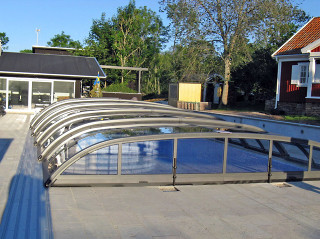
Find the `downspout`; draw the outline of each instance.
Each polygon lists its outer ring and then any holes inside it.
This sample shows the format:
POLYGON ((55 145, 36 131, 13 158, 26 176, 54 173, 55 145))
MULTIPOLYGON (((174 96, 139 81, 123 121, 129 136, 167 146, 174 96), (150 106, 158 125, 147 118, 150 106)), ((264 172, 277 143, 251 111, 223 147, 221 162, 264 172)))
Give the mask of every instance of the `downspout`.
POLYGON ((0 57, 2 53, 2 43, 0 39, 0 57))
POLYGON ((276 57, 276 60, 278 64, 277 82, 276 90, 276 94, 275 105, 274 109, 277 109, 278 106, 277 105, 278 102, 280 97, 279 98, 280 92, 280 87, 281 75, 282 61, 279 61, 278 57, 276 57))
POLYGON ((308 82, 307 93, 307 97, 305 98, 311 98, 312 94, 312 84, 314 79, 315 71, 315 58, 313 57, 309 57, 309 71, 308 82))

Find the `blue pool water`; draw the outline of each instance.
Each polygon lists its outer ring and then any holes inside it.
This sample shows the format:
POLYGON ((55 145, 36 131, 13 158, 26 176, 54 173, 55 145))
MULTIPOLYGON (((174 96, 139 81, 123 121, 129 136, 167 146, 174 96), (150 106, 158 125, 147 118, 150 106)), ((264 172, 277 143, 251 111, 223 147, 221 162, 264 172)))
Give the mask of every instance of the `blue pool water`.
MULTIPOLYGON (((128 143, 122 145, 121 174, 125 175, 146 174, 171 174, 173 162, 173 140, 155 140, 152 141, 128 143)), ((216 139, 179 139, 177 150, 177 174, 199 174, 222 173, 223 167, 224 142, 216 139)), ((118 173, 118 146, 114 145, 96 151, 86 156, 78 161, 66 170, 65 174, 108 174, 113 175, 118 173)), ((243 173, 268 172, 268 154, 248 149, 229 142, 226 172, 229 173, 243 173)), ((282 158, 273 157, 272 164, 273 164, 272 171, 282 172, 297 171, 307 171, 307 158, 302 159, 301 163, 286 160, 282 158)), ((95 139, 91 137, 79 142, 79 150, 90 140, 100 141, 105 137, 101 134, 95 139)))

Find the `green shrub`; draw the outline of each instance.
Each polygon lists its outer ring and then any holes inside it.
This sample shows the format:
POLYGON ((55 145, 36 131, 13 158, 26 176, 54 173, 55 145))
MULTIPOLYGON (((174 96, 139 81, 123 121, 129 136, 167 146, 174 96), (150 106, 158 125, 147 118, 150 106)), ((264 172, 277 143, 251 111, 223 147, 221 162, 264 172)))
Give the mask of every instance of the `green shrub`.
POLYGON ((114 83, 110 85, 105 88, 102 89, 103 91, 108 92, 115 92, 132 93, 137 93, 136 91, 128 87, 128 83, 126 82, 124 83, 114 83))

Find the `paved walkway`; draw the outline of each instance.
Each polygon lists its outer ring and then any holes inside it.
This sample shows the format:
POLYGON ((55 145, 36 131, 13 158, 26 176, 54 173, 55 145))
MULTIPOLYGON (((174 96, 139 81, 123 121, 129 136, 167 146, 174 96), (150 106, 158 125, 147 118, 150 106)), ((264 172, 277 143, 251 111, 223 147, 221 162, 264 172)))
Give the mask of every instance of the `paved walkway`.
POLYGON ((29 117, 21 115, 7 115, 0 119, 0 215, 2 219, 0 227, 0 238, 140 238, 202 238, 320 238, 320 181, 287 183, 288 187, 278 187, 283 185, 261 183, 257 184, 242 184, 191 186, 177 186, 179 191, 164 191, 157 187, 53 187, 47 190, 42 187, 41 176, 41 166, 37 163, 31 138, 27 134, 27 129, 29 117))
POLYGON ((42 167, 37 161, 36 148, 32 146, 33 140, 27 131, 29 124, 30 116, 24 115, 14 115, 10 114, 0 119, 0 124, 1 140, 6 140, 9 142, 4 148, 5 152, 0 163, 0 172, 4 180, 1 180, 1 200, 0 209, 1 213, 0 238, 28 238, 32 239, 39 238, 51 238, 52 236, 49 195, 47 190, 43 187, 42 167), (6 138, 2 138, 2 135, 6 135, 6 138))

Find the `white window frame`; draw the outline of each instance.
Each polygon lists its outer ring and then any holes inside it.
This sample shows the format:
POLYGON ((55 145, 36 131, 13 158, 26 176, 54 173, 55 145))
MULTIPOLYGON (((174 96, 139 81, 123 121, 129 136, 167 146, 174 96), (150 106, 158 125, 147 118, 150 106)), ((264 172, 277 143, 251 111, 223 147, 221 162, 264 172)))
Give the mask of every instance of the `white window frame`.
POLYGON ((292 66, 291 83, 297 85, 297 87, 306 87, 308 86, 309 70, 309 62, 305 62, 301 63, 298 63, 298 65, 294 65, 292 66))
POLYGON ((320 83, 320 64, 315 64, 315 72, 314 76, 313 83, 320 83))

